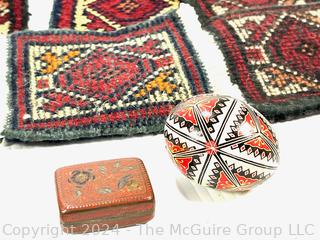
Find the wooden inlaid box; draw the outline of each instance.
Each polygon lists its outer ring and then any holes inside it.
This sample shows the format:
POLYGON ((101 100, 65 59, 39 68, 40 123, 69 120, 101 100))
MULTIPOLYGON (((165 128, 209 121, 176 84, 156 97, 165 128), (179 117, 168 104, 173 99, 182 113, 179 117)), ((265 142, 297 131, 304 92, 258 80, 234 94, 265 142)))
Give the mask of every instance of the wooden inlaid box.
POLYGON ((61 225, 66 233, 84 233, 108 230, 140 224, 146 223, 153 218, 155 209, 155 202, 153 190, 146 170, 142 161, 136 158, 128 158, 122 159, 96 162, 65 167, 57 170, 55 174, 58 203, 59 205, 61 225))

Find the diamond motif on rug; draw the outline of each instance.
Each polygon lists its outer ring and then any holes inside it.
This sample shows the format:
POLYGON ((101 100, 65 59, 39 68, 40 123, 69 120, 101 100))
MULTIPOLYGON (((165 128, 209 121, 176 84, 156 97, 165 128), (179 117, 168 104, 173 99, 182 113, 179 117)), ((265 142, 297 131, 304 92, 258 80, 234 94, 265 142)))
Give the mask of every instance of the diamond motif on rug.
POLYGON ((173 10, 178 8, 180 0, 55 0, 54 8, 52 15, 51 27, 56 28, 68 28, 85 31, 86 30, 109 31, 116 30, 126 26, 133 25, 148 20, 152 19, 157 16, 163 15, 173 10))
POLYGON ((209 92, 208 83, 196 53, 184 32, 182 23, 175 13, 165 16, 146 24, 140 24, 137 28, 106 33, 92 32, 88 33, 59 31, 31 32, 22 33, 11 37, 12 50, 10 57, 12 63, 10 71, 11 104, 12 114, 10 114, 9 123, 4 133, 6 137, 27 141, 64 140, 111 135, 130 135, 144 133, 158 133, 163 130, 165 119, 173 107, 179 102, 197 94, 209 92))
POLYGON ((320 108, 320 4, 309 4, 307 5, 260 9, 227 14, 222 17, 215 17, 208 26, 208 30, 213 32, 224 54, 232 81, 238 85, 249 102, 272 121, 281 121, 318 113, 320 108))
POLYGON ((25 29, 27 26, 28 17, 27 8, 27 4, 25 0, 0 0, 0 34, 4 34, 11 33, 11 32, 25 29))

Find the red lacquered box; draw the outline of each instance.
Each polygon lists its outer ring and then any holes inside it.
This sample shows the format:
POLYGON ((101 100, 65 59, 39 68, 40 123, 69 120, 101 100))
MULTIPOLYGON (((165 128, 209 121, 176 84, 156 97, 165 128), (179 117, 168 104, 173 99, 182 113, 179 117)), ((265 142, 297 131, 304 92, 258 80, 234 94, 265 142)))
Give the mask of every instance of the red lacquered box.
POLYGON ((127 158, 122 159, 96 162, 65 167, 57 170, 55 174, 56 182, 57 195, 60 212, 61 223, 64 231, 68 233, 84 233, 108 230, 146 223, 154 217, 155 203, 153 190, 146 170, 142 161, 136 158, 127 158))

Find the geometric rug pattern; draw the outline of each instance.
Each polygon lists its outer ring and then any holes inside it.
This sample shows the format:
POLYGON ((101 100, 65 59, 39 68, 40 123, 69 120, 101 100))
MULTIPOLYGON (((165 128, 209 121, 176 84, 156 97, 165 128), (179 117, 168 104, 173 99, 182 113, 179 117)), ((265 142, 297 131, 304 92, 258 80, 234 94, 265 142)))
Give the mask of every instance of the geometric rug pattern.
POLYGON ((27 1, 23 0, 0 0, 0 34, 6 34, 11 32, 25 29, 27 26, 28 18, 27 5, 27 1))
POLYGON ((288 6, 297 5, 302 5, 315 2, 319 2, 319 0, 185 0, 185 2, 190 3, 196 10, 199 16, 200 21, 204 24, 213 17, 217 16, 221 16, 228 13, 241 11, 249 9, 262 9, 266 7, 288 6))
POLYGON ((215 37, 224 55, 232 82, 240 87, 246 99, 250 103, 272 121, 281 121, 318 113, 320 109, 320 3, 295 6, 269 7, 262 9, 251 9, 233 13, 224 14, 223 16, 215 17, 209 21, 207 28, 215 37))
POLYGON ((66 28, 84 31, 88 30, 105 31, 110 31, 115 30, 142 22, 167 13, 179 7, 179 0, 55 0, 54 8, 52 13, 51 26, 53 28, 66 28))
POLYGON ((165 120, 172 108, 181 101, 185 100, 197 94, 209 92, 208 80, 195 51, 187 37, 180 19, 173 13, 139 25, 107 33, 89 32, 61 31, 25 32, 11 35, 11 39, 9 84, 11 90, 10 107, 12 111, 8 118, 8 123, 3 135, 10 139, 17 139, 26 141, 66 140, 101 136, 120 135, 129 135, 145 133, 160 133, 163 129, 165 120))

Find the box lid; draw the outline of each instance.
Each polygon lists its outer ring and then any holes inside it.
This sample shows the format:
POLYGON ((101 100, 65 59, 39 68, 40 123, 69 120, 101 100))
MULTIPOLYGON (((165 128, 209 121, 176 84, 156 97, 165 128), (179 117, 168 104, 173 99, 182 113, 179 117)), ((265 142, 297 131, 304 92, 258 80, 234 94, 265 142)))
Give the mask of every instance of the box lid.
POLYGON ((147 173, 143 163, 140 159, 134 158, 127 158, 123 159, 111 160, 76 165, 58 169, 55 174, 58 202, 61 215, 82 211, 89 211, 102 208, 106 208, 150 202, 154 202, 154 196, 151 184, 147 173))

